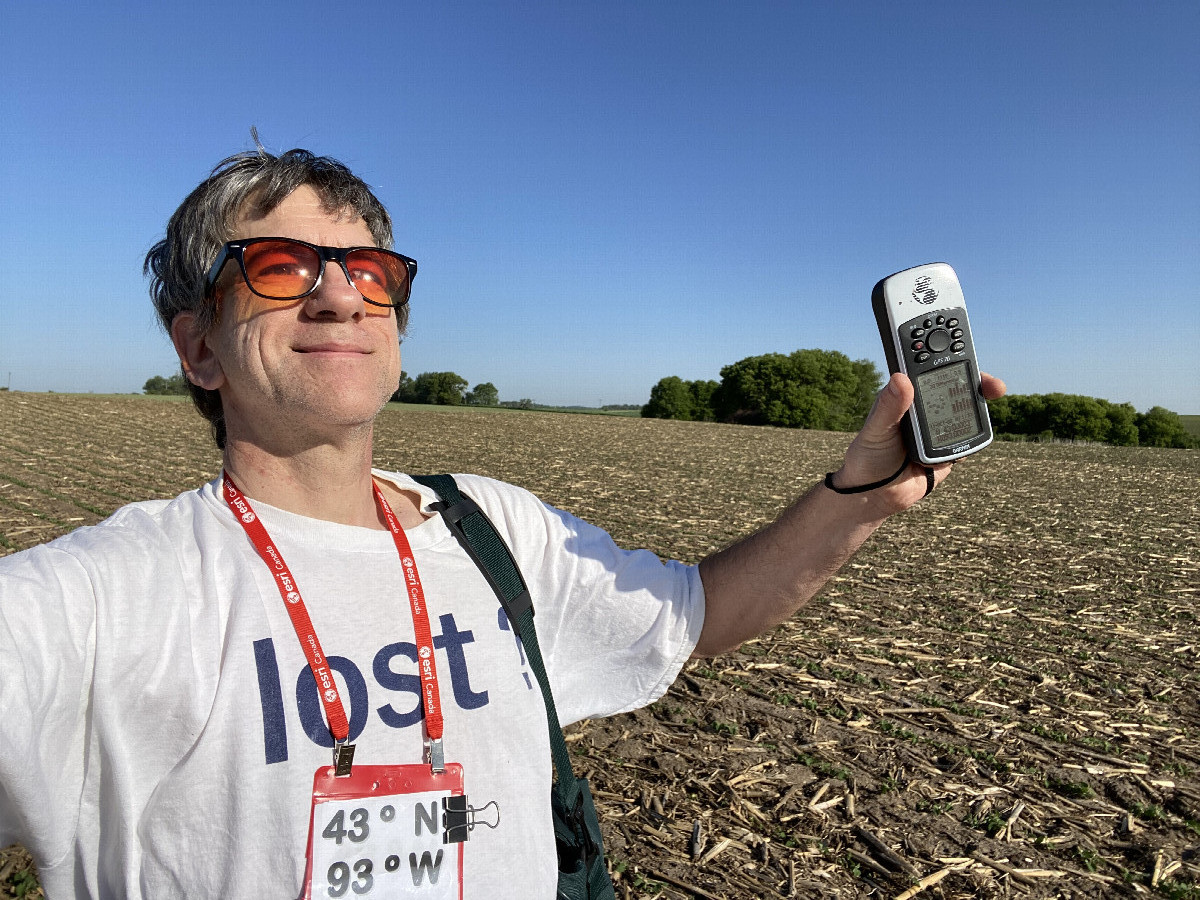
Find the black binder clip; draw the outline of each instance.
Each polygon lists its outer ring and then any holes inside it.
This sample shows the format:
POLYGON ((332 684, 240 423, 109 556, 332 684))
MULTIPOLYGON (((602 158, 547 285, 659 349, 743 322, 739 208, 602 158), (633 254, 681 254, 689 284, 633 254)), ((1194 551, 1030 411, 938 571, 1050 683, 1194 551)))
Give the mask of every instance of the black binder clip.
POLYGON ((442 797, 442 814, 443 844, 466 842, 469 838, 469 832, 481 824, 493 829, 498 827, 500 818, 499 807, 494 800, 479 809, 469 806, 466 795, 442 797), (480 820, 477 815, 489 807, 495 807, 496 819, 494 823, 486 820, 480 820))

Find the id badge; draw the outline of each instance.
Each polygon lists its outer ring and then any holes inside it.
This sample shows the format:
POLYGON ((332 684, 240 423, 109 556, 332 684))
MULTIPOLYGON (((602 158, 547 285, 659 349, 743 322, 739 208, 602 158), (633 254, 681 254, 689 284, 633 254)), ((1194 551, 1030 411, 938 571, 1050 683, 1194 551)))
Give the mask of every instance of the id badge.
POLYGON ((306 868, 304 898, 369 898, 375 900, 412 897, 427 900, 463 900, 463 843, 469 836, 462 764, 448 763, 442 773, 434 774, 428 764, 374 766, 356 765, 349 777, 335 777, 333 766, 318 769, 315 775, 306 868))

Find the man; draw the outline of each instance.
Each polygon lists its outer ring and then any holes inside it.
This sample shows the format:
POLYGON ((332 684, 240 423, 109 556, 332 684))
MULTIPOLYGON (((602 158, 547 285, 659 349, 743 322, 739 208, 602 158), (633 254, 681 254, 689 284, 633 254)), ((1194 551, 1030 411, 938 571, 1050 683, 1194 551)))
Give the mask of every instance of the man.
MULTIPOLYGON (((391 251, 391 220, 367 187, 340 164, 297 150, 275 157, 261 150, 228 158, 186 199, 147 258, 151 291, 197 402, 224 453, 221 476, 173 500, 132 504, 96 526, 0 561, 0 704, 0 841, 23 841, 36 856, 48 897, 183 897, 408 896, 552 897, 556 875, 548 799, 551 770, 544 710, 526 660, 483 577, 431 509, 434 494, 405 475, 371 471, 373 422, 400 378, 399 348, 416 263, 391 251), (352 742, 358 750, 349 779, 328 778, 332 753, 352 742), (451 795, 465 791, 466 826, 453 825, 451 795)), ((606 534, 512 486, 465 475, 458 482, 497 525, 530 585, 540 642, 562 722, 630 710, 661 697, 689 656, 719 654, 784 620, 811 597, 883 520, 915 503, 949 472, 910 466, 886 485, 860 494, 838 492, 891 476, 905 457, 897 426, 913 397, 906 378, 894 376, 828 486, 817 486, 758 534, 691 567, 617 548, 606 534)), ((999 397, 1004 385, 985 376, 984 393, 999 397)))

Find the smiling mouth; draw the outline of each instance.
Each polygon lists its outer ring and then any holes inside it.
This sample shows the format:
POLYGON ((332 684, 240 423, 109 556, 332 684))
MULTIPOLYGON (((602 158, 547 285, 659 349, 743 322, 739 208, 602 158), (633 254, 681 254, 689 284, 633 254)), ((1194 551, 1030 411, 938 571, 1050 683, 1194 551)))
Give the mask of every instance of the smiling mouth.
POLYGON ((299 347, 293 348, 294 352, 306 354, 360 355, 368 355, 371 351, 355 347, 337 346, 323 346, 305 347, 299 347))

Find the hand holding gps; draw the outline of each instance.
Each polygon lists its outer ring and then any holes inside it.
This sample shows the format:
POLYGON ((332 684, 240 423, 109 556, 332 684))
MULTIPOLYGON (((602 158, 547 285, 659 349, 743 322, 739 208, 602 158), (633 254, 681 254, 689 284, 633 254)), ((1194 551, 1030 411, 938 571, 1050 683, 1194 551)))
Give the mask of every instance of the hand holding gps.
POLYGON ((954 270, 946 263, 934 263, 904 270, 879 281, 872 290, 872 304, 890 372, 903 372, 913 381, 915 400, 901 424, 910 459, 924 465, 951 462, 988 446, 993 437, 987 406, 980 392, 980 376, 962 290, 954 270))

